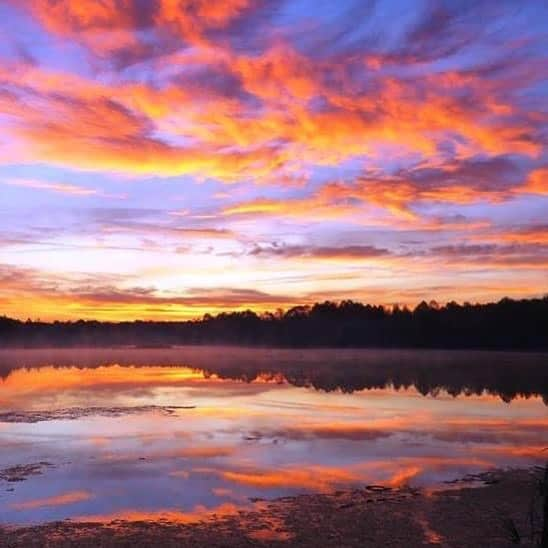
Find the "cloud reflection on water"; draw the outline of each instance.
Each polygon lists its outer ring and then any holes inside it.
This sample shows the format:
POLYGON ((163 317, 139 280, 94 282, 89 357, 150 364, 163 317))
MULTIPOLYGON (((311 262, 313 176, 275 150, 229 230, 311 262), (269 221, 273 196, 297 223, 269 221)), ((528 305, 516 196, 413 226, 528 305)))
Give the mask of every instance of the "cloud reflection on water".
POLYGON ((0 439, 4 449, 0 457, 0 468, 47 459, 56 466, 43 475, 18 483, 13 493, 0 488, 0 505, 5 521, 23 522, 75 518, 130 516, 179 516, 183 521, 210 510, 248 504, 250 497, 274 497, 309 491, 324 491, 366 483, 431 485, 485 468, 529 464, 540 459, 547 442, 548 418, 541 395, 514 396, 510 404, 503 402, 495 387, 486 382, 483 390, 464 391, 469 395, 454 397, 458 366, 452 366, 446 385, 435 386, 445 368, 402 364, 401 375, 418 374, 416 384, 396 389, 395 369, 389 359, 383 384, 379 366, 368 365, 367 351, 362 368, 344 354, 339 362, 325 359, 315 368, 307 368, 314 360, 298 353, 294 362, 271 362, 271 369, 262 369, 266 356, 257 353, 257 365, 249 365, 243 374, 238 363, 212 361, 208 369, 169 365, 136 365, 98 363, 57 367, 28 362, 35 367, 9 370, 0 383, 0 404, 4 410, 17 409, 24 416, 24 411, 93 406, 197 406, 191 409, 174 409, 172 414, 146 407, 124 416, 83 416, 75 420, 54 420, 35 423, 0 423, 0 439), (421 395, 426 384, 433 397, 421 395), (313 384, 340 387, 318 389, 313 384), (361 383, 372 387, 352 390, 361 383), (350 384, 344 387, 345 371, 350 384))

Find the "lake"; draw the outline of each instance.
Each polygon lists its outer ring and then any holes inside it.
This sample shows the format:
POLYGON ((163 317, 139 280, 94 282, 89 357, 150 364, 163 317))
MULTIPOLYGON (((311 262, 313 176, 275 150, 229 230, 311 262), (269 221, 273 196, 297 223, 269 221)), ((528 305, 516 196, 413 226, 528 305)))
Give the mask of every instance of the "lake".
POLYGON ((6 524, 42 523, 55 520, 108 521, 115 519, 166 519, 182 522, 199 520, 208 515, 230 513, 268 499, 301 493, 329 491, 373 484, 389 486, 409 485, 436 489, 452 481, 490 468, 520 467, 543 462, 548 441, 548 356, 544 354, 406 350, 285 350, 214 347, 185 347, 164 349, 0 350, 0 522, 6 524))

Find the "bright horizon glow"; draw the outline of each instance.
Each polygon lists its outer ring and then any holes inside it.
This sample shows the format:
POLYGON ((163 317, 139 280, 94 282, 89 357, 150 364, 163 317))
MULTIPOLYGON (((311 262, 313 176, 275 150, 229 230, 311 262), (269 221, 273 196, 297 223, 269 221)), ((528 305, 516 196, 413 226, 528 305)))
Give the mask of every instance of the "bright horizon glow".
POLYGON ((414 306, 422 300, 483 302, 548 294, 548 111, 547 4, 532 0, 513 5, 485 0, 473 3, 385 0, 346 0, 337 3, 291 0, 121 0, 7 0, 0 8, 0 314, 22 319, 69 320, 190 319, 229 310, 273 310, 325 300, 353 299, 373 304, 414 306))

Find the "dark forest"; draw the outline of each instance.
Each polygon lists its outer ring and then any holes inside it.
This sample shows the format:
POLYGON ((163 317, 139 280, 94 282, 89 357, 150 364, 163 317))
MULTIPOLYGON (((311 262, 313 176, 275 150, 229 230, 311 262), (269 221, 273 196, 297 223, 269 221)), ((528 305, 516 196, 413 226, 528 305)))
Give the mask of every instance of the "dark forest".
POLYGON ((422 302, 413 310, 397 307, 390 309, 347 300, 337 303, 328 301, 310 306, 298 306, 285 311, 258 314, 250 310, 208 315, 199 320, 173 322, 139 321, 114 323, 82 320, 67 322, 22 321, 0 316, 0 346, 43 347, 109 346, 127 345, 145 347, 191 344, 225 344, 259 346, 300 347, 358 347, 417 348, 449 348, 539 350, 548 348, 548 296, 540 299, 514 300, 506 298, 496 303, 482 304, 458 304, 454 302, 441 306, 434 302, 422 302))

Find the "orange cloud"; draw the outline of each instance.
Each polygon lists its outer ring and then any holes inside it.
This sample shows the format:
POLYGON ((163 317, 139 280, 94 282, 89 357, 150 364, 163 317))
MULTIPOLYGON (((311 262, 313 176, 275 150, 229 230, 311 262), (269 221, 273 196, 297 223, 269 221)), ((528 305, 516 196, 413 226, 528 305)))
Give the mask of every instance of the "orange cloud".
POLYGON ((527 180, 525 186, 521 190, 522 192, 540 195, 544 195, 548 196, 548 168, 541 168, 531 172, 527 180))
POLYGON ((89 5, 76 0, 59 0, 52 4, 47 0, 25 0, 25 6, 50 32, 82 41, 93 52, 102 54, 126 47, 139 48, 141 44, 134 32, 140 29, 154 29, 160 34, 176 33, 180 38, 198 43, 203 41, 202 32, 208 28, 218 28, 223 26, 251 5, 249 0, 221 0, 213 4, 207 0, 159 0, 145 5, 134 0, 105 0, 89 5))
POLYGON ((537 244, 539 245, 548 244, 548 225, 537 224, 533 224, 529 226, 523 226, 511 227, 496 231, 481 232, 472 236, 473 241, 477 241, 502 243, 521 244, 525 245, 532 244, 537 244))
POLYGON ((335 219, 343 218, 359 212, 359 209, 354 206, 349 206, 342 204, 329 203, 319 195, 315 195, 308 198, 281 200, 263 199, 259 199, 249 202, 245 202, 226 207, 222 212, 225 215, 273 216, 288 217, 293 217, 300 220, 304 217, 320 220, 335 219))
POLYGON ((514 231, 507 231, 501 234, 498 234, 493 238, 508 242, 548 244, 548 226, 532 227, 514 231))
MULTIPOLYGON (((480 201, 497 202, 504 200, 509 193, 477 189, 461 185, 457 185, 435 188, 423 188, 417 184, 403 179, 360 179, 351 184, 328 183, 308 197, 281 200, 259 199, 232 205, 224 208, 221 213, 228 216, 236 215, 293 217, 297 219, 307 218, 316 220, 343 219, 361 224, 378 225, 389 225, 392 229, 404 225, 425 229, 434 228, 443 228, 444 223, 432 219, 422 218, 412 207, 421 203, 473 204, 480 201), (388 218, 378 214, 383 209, 389 214, 388 218), (371 211, 372 206, 376 211, 371 211)), ((447 228, 460 229, 476 228, 486 223, 461 225, 447 223, 447 228)))
POLYGON ((119 2, 112 0, 107 0, 97 3, 87 4, 71 0, 60 0, 52 4, 47 0, 32 0, 27 6, 49 30, 61 34, 75 33, 94 28, 133 28, 136 21, 136 3, 131 0, 123 0, 119 2))
POLYGON ((279 45, 260 56, 254 57, 236 56, 231 67, 242 79, 244 88, 250 93, 264 99, 276 102, 286 102, 296 98, 305 101, 310 99, 319 92, 319 87, 314 74, 314 67, 308 60, 298 54, 290 48, 279 45))
MULTIPOLYGON (((249 152, 220 152, 202 147, 184 149, 171 146, 160 141, 142 136, 138 132, 133 135, 117 135, 106 129, 102 135, 93 135, 95 128, 88 134, 88 126, 41 125, 41 121, 36 120, 12 131, 28 146, 26 153, 31 153, 35 161, 47 161, 52 164, 63 165, 71 165, 82 168, 125 172, 137 174, 176 175, 203 173, 227 181, 233 181, 252 171, 257 178, 267 173, 275 161, 268 150, 249 152)), ((105 124, 111 125, 108 122, 109 116, 104 116, 105 124)), ((77 122, 78 114, 74 112, 77 122)))
MULTIPOLYGON (((541 147, 527 136, 527 128, 515 125, 505 118, 507 111, 470 76, 461 79, 460 86, 472 86, 476 93, 477 109, 449 94, 444 75, 428 77, 429 91, 424 91, 420 83, 379 76, 374 91, 357 90, 351 76, 352 60, 312 62, 282 42, 259 56, 237 55, 224 46, 216 56, 202 45, 192 62, 215 76, 229 77, 238 81, 234 90, 195 89, 192 80, 153 86, 135 82, 115 82, 108 84, 25 66, 3 71, 2 76, 17 89, 7 108, 15 123, 10 132, 21 142, 19 147, 26 158, 98 170, 167 175, 187 174, 233 181, 248 177, 256 181, 274 182, 281 177, 300 178, 307 165, 334 165, 348 159, 374 153, 378 145, 389 144, 436 158, 439 144, 447 140, 458 141, 460 157, 471 157, 481 151, 491 154, 516 153, 536 155, 541 147), (239 83, 246 92, 263 102, 263 108, 251 107, 238 90, 239 83), (323 96, 327 101, 324 109, 313 108, 310 99, 323 96), (34 90, 31 101, 22 98, 30 89, 34 90), (183 135, 188 145, 174 144, 183 135), (492 124, 492 116, 501 118, 492 124)), ((112 28, 139 28, 139 15, 131 1, 124 11, 111 1, 85 13, 71 1, 58 2, 53 10, 44 9, 50 4, 43 0, 34 7, 57 31, 56 23, 74 30, 112 28)), ((201 2, 192 4, 187 11, 179 9, 182 3, 163 2, 153 19, 170 29, 189 26, 189 32, 200 34, 195 21, 205 25, 222 25, 250 6, 246 0, 226 0, 213 8, 201 2)), ((376 196, 402 217, 413 214, 400 206, 409 190, 402 181, 376 196)), ((466 189, 455 184, 450 196, 432 191, 431 199, 459 198, 469 204, 474 197, 466 189)), ((172 66, 172 70, 184 68, 185 64, 172 66)))
POLYGON ((251 0, 223 0, 213 3, 207 0, 160 0, 158 10, 154 16, 154 21, 158 26, 175 28, 182 36, 196 43, 207 43, 202 34, 205 29, 222 27, 251 5, 251 0))

